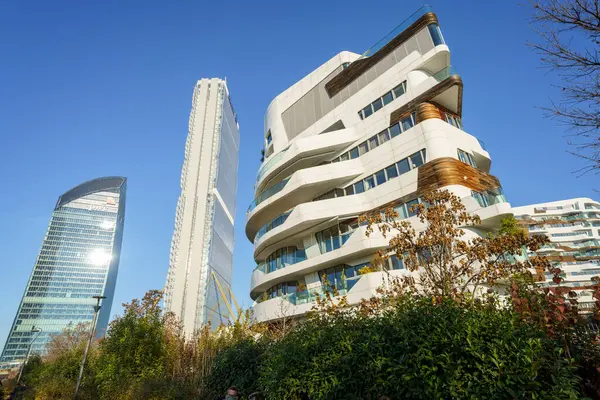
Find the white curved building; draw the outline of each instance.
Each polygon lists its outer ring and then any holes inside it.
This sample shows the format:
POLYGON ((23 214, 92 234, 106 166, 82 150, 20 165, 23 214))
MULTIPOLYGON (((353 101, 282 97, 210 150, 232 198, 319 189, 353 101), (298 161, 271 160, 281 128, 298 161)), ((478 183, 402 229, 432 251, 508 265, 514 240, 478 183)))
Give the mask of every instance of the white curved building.
MULTIPOLYGON (((578 294, 579 307, 581 311, 587 311, 595 308, 591 277, 600 276, 600 203, 589 198, 575 198, 570 199, 517 207, 512 208, 513 212, 521 225, 527 228, 530 235, 545 234, 551 242, 538 251, 539 255, 544 255, 557 267, 561 269, 561 275, 564 280, 560 285, 569 288, 578 294)), ((540 284, 544 286, 557 286, 552 281, 553 275, 544 271, 538 271, 538 275, 544 280, 540 284)))
MULTIPOLYGON (((255 318, 260 321, 276 319, 283 315, 301 315, 312 308, 315 294, 321 291, 321 278, 324 274, 352 304, 372 295, 382 282, 382 272, 359 275, 358 270, 370 261, 377 251, 387 246, 387 240, 377 234, 365 237, 365 227, 357 224, 357 217, 363 213, 392 206, 396 207, 402 217, 420 223, 408 213, 410 206, 425 192, 438 188, 446 188, 461 197, 469 210, 480 215, 483 222, 478 228, 469 228, 473 236, 495 227, 502 216, 510 213, 510 206, 503 197, 499 181, 489 174, 491 159, 482 142, 462 128, 462 81, 450 65, 450 51, 443 38, 435 14, 427 7, 423 7, 362 56, 344 50, 275 98, 268 107, 265 117, 265 159, 258 172, 254 199, 247 211, 246 234, 254 244, 254 255, 257 266, 251 277, 251 298, 256 301, 253 310, 255 318)), ((402 273, 400 262, 390 259, 391 273, 402 273)))

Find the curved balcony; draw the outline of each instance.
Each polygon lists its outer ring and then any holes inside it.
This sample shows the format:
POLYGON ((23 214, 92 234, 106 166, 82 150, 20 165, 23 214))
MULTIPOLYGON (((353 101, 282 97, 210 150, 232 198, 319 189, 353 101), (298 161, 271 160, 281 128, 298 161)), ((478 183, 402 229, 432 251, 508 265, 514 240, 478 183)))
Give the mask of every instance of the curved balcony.
POLYGON ((254 298, 269 288, 278 283, 288 280, 302 280, 306 274, 324 269, 340 264, 349 263, 361 257, 371 256, 381 249, 387 247, 388 241, 378 231, 367 237, 365 233, 366 227, 362 226, 352 232, 344 243, 338 248, 307 259, 297 263, 288 265, 284 268, 268 273, 255 269, 251 276, 251 297, 254 298))
POLYGON ((274 155, 266 161, 260 169, 257 177, 256 192, 258 193, 271 182, 275 181, 283 177, 288 176, 299 170, 317 165, 332 155, 359 139, 358 133, 352 128, 346 128, 331 132, 295 139, 288 148, 274 155))
MULTIPOLYGON (((315 292, 322 293, 323 289, 320 284, 315 287, 309 287, 305 293, 272 298, 258 303, 255 303, 252 308, 254 318, 258 322, 270 320, 276 320, 282 318, 284 313, 286 317, 301 315, 311 310, 316 299, 315 292)), ((407 270, 394 270, 386 272, 373 272, 359 277, 350 289, 343 290, 339 293, 346 296, 347 301, 351 304, 358 304, 362 299, 371 297, 376 290, 385 284, 388 272, 392 276, 399 276, 407 274, 407 270)))
POLYGON ((364 172, 363 165, 359 159, 313 167, 297 171, 289 180, 284 181, 283 187, 274 189, 267 198, 258 203, 256 207, 247 213, 246 230, 247 237, 252 241, 260 227, 284 212, 284 211, 303 203, 310 202, 322 193, 346 183, 355 178, 364 172))

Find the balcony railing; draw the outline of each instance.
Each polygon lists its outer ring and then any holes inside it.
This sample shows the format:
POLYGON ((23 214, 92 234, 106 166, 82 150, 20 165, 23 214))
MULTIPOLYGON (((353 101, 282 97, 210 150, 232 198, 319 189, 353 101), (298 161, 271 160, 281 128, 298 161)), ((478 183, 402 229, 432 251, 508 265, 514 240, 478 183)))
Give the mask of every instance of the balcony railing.
POLYGON ((433 11, 431 7, 427 5, 424 5, 416 11, 405 20, 397 26, 394 29, 363 53, 359 59, 369 57, 378 51, 382 48, 393 39, 415 22, 422 16, 429 12, 433 11))
MULTIPOLYGON (((362 276, 362 275, 355 277, 346 279, 344 287, 338 288, 334 291, 333 287, 323 285, 313 288, 274 297, 273 298, 279 297, 294 305, 298 305, 316 302, 317 297, 322 298, 328 293, 335 296, 336 292, 340 296, 346 295, 355 285, 362 276)), ((265 297, 257 299, 257 304, 270 299, 265 297)))
POLYGON ((252 201, 248 208, 247 212, 249 213, 254 209, 261 203, 282 190, 290 179, 288 178, 271 187, 263 192, 252 201))
POLYGON ((256 234, 254 240, 255 242, 266 233, 275 228, 281 225, 286 221, 293 209, 290 209, 284 213, 274 219, 260 228, 256 234))
POLYGON ((261 166, 258 172, 256 181, 259 182, 266 173, 267 172, 278 162, 282 159, 285 154, 287 150, 287 148, 277 154, 273 156, 261 166))
POLYGON ((473 197, 478 203, 481 207, 486 207, 498 204, 507 202, 506 198, 500 187, 496 189, 482 192, 477 192, 473 191, 473 197))
POLYGON ((457 71, 452 65, 446 67, 432 75, 432 76, 437 82, 441 82, 445 80, 454 75, 457 75, 457 71))

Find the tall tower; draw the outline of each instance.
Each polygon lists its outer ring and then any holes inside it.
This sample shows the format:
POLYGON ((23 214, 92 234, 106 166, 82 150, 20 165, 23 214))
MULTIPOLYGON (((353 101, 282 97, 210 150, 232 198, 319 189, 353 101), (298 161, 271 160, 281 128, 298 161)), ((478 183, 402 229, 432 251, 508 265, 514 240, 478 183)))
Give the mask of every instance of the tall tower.
MULTIPOLYGON (((362 55, 343 51, 276 97, 266 111, 264 132, 265 160, 258 172, 255 197, 247 212, 245 233, 254 246, 254 257, 258 267, 252 272, 250 295, 256 302, 253 308, 255 318, 260 321, 274 320, 282 315, 301 315, 310 310, 316 300, 314 294, 328 290, 323 284, 323 276, 353 303, 373 295, 382 282, 384 272, 358 273, 378 251, 387 247, 388 241, 378 233, 368 237, 356 218, 361 214, 394 207, 401 217, 421 229, 418 219, 411 214, 411 206, 420 202, 423 194, 434 189, 447 189, 462 199, 467 210, 480 216, 483 224, 464 228, 472 238, 495 228, 502 216, 510 213, 510 204, 505 201, 499 180, 490 174, 491 159, 482 142, 465 130, 462 121, 463 81, 450 64, 450 51, 444 39, 436 16, 429 7, 423 7, 362 55)), ((400 260, 391 257, 387 267, 393 275, 406 273, 400 260)))
POLYGON ((194 89, 187 141, 181 177, 181 192, 176 209, 175 226, 171 247, 170 263, 165 290, 165 308, 180 318, 187 336, 208 323, 214 328, 229 319, 230 288, 233 265, 235 201, 237 181, 239 138, 239 129, 234 111, 230 101, 228 89, 225 80, 215 78, 199 80, 194 89))
POLYGON ((31 344, 33 352, 43 352, 51 334, 58 334, 68 327, 74 327, 81 323, 91 323, 96 300, 91 296, 106 296, 98 316, 97 333, 100 337, 107 328, 117 277, 123 232, 125 211, 126 177, 105 177, 92 180, 75 187, 60 196, 56 205, 39 253, 12 326, 0 360, 1 368, 8 368, 23 361, 31 344), (41 329, 41 333, 31 332, 35 328, 41 329))

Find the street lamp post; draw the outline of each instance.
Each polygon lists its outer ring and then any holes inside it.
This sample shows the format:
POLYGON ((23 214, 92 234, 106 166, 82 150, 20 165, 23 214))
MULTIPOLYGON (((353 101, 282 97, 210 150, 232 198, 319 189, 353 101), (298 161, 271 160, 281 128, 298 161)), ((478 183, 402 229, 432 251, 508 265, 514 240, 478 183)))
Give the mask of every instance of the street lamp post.
POLYGON ((94 315, 90 332, 90 334, 84 353, 75 390, 74 399, 77 399, 78 393, 82 378, 85 364, 87 357, 88 352, 92 341, 95 334, 96 325, 97 321, 98 313, 101 308, 100 304, 101 300, 107 298, 104 296, 91 296, 97 300, 97 304, 94 307, 94 315))
POLYGON ((35 335, 29 345, 25 360, 24 361, 21 365, 19 372, 19 373, 16 384, 18 386, 22 376, 25 365, 29 359, 33 344, 41 332, 43 330, 32 325, 31 332, 37 332, 37 335, 35 335))

